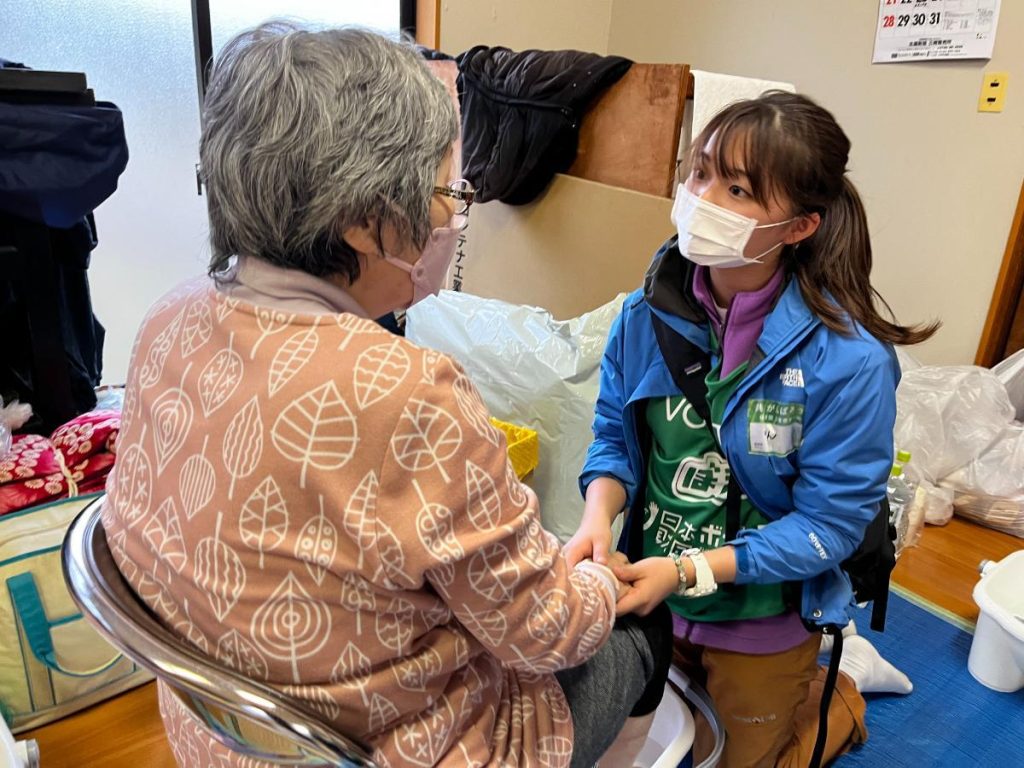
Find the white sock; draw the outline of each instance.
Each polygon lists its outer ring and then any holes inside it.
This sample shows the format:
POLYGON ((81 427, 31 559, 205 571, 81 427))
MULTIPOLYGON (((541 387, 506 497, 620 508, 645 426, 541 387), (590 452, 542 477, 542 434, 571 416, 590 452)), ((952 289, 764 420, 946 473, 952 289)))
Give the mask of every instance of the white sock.
POLYGON ((838 668, 851 678, 861 693, 888 693, 909 694, 913 689, 913 685, 907 676, 883 658, 867 639, 857 634, 844 639, 843 652, 838 668))
MULTIPOLYGON (((834 636, 822 634, 819 653, 830 653, 834 643, 834 636)), ((857 634, 856 626, 854 621, 850 620, 846 626, 842 629, 841 633, 844 639, 857 634)))

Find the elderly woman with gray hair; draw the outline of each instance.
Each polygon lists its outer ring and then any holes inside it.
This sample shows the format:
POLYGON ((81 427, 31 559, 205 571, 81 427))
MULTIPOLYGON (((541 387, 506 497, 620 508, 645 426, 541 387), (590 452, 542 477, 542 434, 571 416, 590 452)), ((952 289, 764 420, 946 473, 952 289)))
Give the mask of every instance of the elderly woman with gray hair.
MULTIPOLYGON (((591 765, 630 720, 618 747, 642 740, 664 684, 672 636, 667 613, 615 620, 616 599, 626 589, 606 567, 586 561, 571 569, 539 522, 537 499, 515 476, 476 389, 453 360, 388 333, 370 319, 409 305, 440 289, 472 202, 472 188, 453 177, 452 145, 458 128, 451 97, 411 48, 358 28, 314 32, 275 23, 242 34, 228 44, 217 61, 203 113, 201 160, 208 196, 212 249, 210 276, 174 289, 153 307, 140 330, 130 366, 117 464, 109 483, 103 522, 119 568, 154 612, 187 641, 235 669, 283 689, 341 731, 369 743, 381 765, 591 765)), ((161 690, 161 709, 179 765, 237 763, 174 698, 161 690)))

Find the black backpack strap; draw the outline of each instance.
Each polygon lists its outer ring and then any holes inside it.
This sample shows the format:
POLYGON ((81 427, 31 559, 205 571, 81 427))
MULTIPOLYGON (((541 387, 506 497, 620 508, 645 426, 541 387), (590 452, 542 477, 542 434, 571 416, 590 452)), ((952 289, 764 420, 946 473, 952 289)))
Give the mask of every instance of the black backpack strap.
POLYGON ((887 589, 880 592, 873 597, 872 604, 872 611, 870 623, 870 627, 873 631, 882 632, 884 631, 885 622, 889 593, 887 589))
MULTIPOLYGON (((713 424, 707 397, 706 377, 711 368, 710 356, 690 341, 675 331, 652 310, 650 314, 659 348, 674 382, 706 425, 720 454, 725 457, 713 424)), ((740 526, 740 505, 742 490, 734 473, 730 469, 726 508, 726 522, 725 541, 733 541, 738 534, 740 526)))
POLYGON ((827 740, 828 728, 828 714, 838 678, 839 668, 843 647, 843 637, 841 629, 838 625, 826 625, 823 629, 823 633, 832 635, 834 640, 819 707, 819 723, 817 736, 811 759, 808 768, 820 768, 827 740))
POLYGON ((740 527, 740 506, 742 490, 738 482, 735 478, 735 474, 730 469, 730 478, 727 495, 726 506, 726 541, 733 541, 737 537, 740 527))
POLYGON ((717 445, 717 438, 714 434, 710 413, 706 398, 707 390, 705 378, 710 369, 710 356, 686 338, 676 332, 656 314, 652 311, 651 316, 656 338, 663 358, 675 383, 711 431, 717 445))

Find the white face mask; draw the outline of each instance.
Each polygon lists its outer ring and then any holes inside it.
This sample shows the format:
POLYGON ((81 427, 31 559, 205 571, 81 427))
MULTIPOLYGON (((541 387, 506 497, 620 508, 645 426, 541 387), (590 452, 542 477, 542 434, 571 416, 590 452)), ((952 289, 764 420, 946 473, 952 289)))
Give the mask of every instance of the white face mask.
POLYGON ((384 255, 385 260, 410 274, 414 289, 414 294, 410 307, 430 295, 437 295, 443 287, 449 269, 457 249, 459 236, 469 222, 465 215, 454 215, 451 220, 449 226, 436 228, 432 232, 430 238, 416 263, 412 264, 388 254, 384 255))
POLYGON ((684 185, 679 184, 671 218, 678 229, 678 249, 689 260, 699 265, 718 268, 735 268, 753 264, 759 264, 764 256, 779 247, 782 243, 776 244, 754 257, 748 258, 743 254, 754 230, 780 226, 793 221, 795 217, 774 224, 759 225, 756 220, 718 206, 691 193, 684 185))

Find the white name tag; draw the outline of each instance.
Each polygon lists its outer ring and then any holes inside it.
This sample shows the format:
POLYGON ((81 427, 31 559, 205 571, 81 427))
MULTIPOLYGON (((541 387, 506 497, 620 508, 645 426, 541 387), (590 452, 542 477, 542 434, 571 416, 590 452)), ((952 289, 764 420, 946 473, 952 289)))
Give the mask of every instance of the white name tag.
POLYGON ((783 456, 787 455, 799 447, 802 435, 802 423, 785 424, 755 423, 749 423, 749 452, 753 454, 759 454, 783 456))
POLYGON ((750 400, 747 411, 749 428, 749 453, 755 454, 785 456, 799 448, 802 436, 802 424, 804 409, 803 404, 779 402, 768 400, 750 400))

